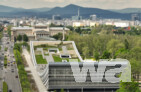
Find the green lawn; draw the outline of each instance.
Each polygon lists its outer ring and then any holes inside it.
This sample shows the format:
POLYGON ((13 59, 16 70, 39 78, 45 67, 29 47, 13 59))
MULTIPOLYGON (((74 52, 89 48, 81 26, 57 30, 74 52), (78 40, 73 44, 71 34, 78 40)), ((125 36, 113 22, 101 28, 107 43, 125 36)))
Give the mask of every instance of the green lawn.
POLYGON ((62 62, 62 58, 59 57, 61 56, 53 56, 55 62, 62 62))
POLYGON ((5 55, 4 60, 4 65, 6 69, 7 66, 7 57, 5 55))
POLYGON ((5 48, 5 51, 9 50, 7 49, 9 48, 5 48))
POLYGON ((6 82, 3 82, 3 92, 8 92, 8 86, 6 82))
POLYGON ((42 55, 35 55, 37 64, 47 64, 47 63, 46 59, 45 58, 44 60, 42 55))
MULTIPOLYGON (((80 60, 78 59, 70 59, 70 62, 80 62, 80 60)), ((68 61, 69 63, 69 60, 68 61)))

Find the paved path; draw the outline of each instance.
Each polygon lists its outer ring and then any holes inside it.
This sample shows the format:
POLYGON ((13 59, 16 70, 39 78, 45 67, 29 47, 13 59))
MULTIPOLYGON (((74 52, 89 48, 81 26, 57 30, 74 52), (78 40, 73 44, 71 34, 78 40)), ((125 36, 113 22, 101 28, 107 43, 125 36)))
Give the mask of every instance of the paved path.
POLYGON ((34 79, 36 84, 39 91, 40 92, 47 92, 45 87, 42 82, 34 66, 33 65, 32 60, 31 62, 31 58, 29 52, 25 49, 23 49, 23 55, 24 55, 30 70, 31 70, 31 73, 34 79))
POLYGON ((51 53, 50 52, 48 57, 47 55, 46 58, 47 62, 54 62, 54 61, 53 57, 51 53))

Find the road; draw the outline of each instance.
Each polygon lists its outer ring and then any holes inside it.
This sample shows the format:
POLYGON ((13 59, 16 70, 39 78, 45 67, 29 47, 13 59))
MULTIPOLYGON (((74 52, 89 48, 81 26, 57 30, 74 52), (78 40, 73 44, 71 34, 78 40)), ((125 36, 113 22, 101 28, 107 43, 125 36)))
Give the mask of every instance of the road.
POLYGON ((0 80, 0 88, 2 91, 2 82, 4 81, 6 82, 8 86, 8 90, 10 91, 11 89, 11 92, 22 92, 21 90, 21 86, 18 75, 17 65, 12 62, 15 61, 14 55, 13 51, 14 43, 11 42, 9 36, 8 38, 7 33, 3 32, 4 33, 3 37, 4 36, 1 41, 1 46, 0 61, 0 78, 2 78, 2 80, 0 80), (4 56, 7 56, 8 65, 7 68, 5 68, 3 63, 4 61, 4 56), (7 48, 7 50, 4 49, 7 48))

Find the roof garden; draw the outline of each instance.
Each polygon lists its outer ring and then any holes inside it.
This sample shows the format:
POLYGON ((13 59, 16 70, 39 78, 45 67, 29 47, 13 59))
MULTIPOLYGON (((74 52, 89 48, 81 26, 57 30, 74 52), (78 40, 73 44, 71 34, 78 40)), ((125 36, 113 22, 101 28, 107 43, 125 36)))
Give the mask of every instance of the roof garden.
POLYGON ((40 43, 34 44, 34 50, 37 64, 47 64, 49 62, 63 62, 76 61, 80 62, 80 61, 76 53, 75 52, 75 51, 71 42, 58 42, 60 43, 56 42, 58 43, 52 42, 48 42, 44 43, 40 43))

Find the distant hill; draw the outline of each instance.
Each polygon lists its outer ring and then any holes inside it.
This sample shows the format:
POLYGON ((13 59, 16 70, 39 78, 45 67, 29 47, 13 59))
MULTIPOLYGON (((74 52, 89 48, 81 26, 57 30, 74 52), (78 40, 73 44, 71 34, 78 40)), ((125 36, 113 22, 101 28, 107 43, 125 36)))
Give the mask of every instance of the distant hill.
POLYGON ((33 12, 43 12, 48 11, 52 8, 43 7, 45 8, 37 8, 29 9, 19 8, 15 8, 7 6, 0 5, 0 12, 23 12, 21 11, 26 12, 24 11, 33 12))
POLYGON ((80 10, 80 15, 84 18, 89 18, 90 15, 95 14, 100 18, 118 18, 125 19, 129 19, 130 15, 131 14, 123 14, 115 12, 114 12, 107 10, 95 8, 91 8, 83 7, 71 4, 67 6, 60 8, 62 7, 56 7, 47 12, 47 13, 51 15, 54 14, 59 14, 64 17, 70 17, 76 15, 77 15, 78 9, 80 10))
POLYGON ((119 13, 141 13, 141 8, 127 8, 125 9, 117 9, 119 10, 113 9, 109 11, 111 11, 119 13))
POLYGON ((28 9, 26 10, 31 11, 42 12, 46 12, 52 9, 53 8, 43 7, 45 8, 40 8, 28 9))
POLYGON ((101 9, 95 8, 90 8, 78 6, 78 5, 71 4, 69 5, 68 5, 64 7, 47 8, 40 8, 30 9, 16 8, 5 6, 0 5, 0 17, 4 17, 2 16, 9 17, 20 17, 25 16, 29 17, 33 16, 42 17, 51 18, 52 16, 53 15, 58 14, 62 16, 64 18, 71 18, 73 16, 77 15, 78 9, 80 10, 80 16, 82 16, 84 18, 89 18, 90 15, 95 14, 96 14, 98 18, 113 18, 126 19, 130 19, 131 14, 127 14, 119 13, 114 11, 101 9))
POLYGON ((15 8, 7 6, 0 5, 0 12, 11 12, 24 10, 26 9, 20 8, 15 8))

